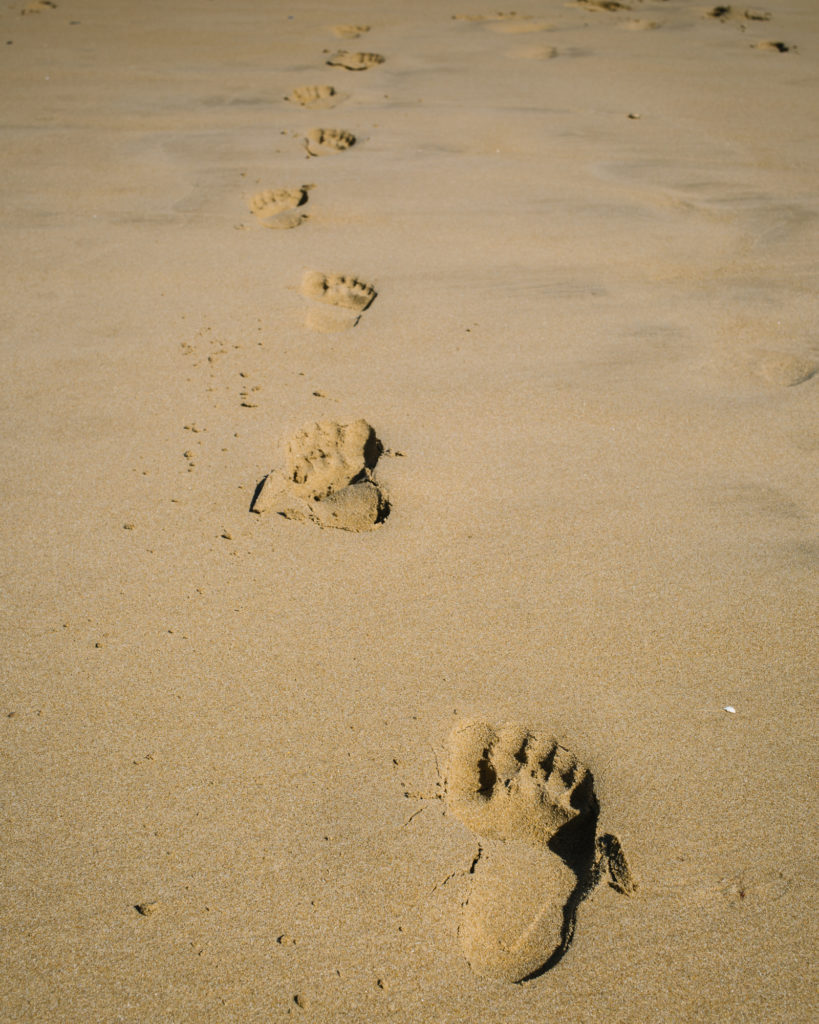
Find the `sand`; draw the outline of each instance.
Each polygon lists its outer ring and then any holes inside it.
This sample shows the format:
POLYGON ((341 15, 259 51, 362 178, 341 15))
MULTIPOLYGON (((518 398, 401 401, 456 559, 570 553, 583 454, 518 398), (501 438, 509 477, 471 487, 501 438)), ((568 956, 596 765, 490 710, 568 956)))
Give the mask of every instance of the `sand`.
MULTIPOLYGON (((603 3, 539 0, 501 16, 486 2, 186 0, 177 4, 23 0, 0 11, 4 282, 0 330, 3 420, 2 954, 0 1019, 17 1022, 591 1022, 807 1022, 817 1019, 816 682, 819 343, 816 294, 818 9, 813 0, 775 0, 717 11, 688 0, 603 3), (332 517, 250 513, 254 493, 301 437, 334 437, 361 420, 372 427, 381 456, 343 484, 388 497, 389 513, 360 528, 333 528, 332 517), (454 764, 452 740, 470 721, 500 737, 516 728, 590 773, 594 808, 578 859, 557 841, 459 812, 464 778, 479 779, 471 799, 489 800, 498 779, 523 801, 520 821, 551 821, 568 799, 537 756, 529 784, 479 751, 454 764), (573 927, 554 943, 572 901, 573 927)), ((348 459, 323 441, 309 457, 318 475, 348 459)))

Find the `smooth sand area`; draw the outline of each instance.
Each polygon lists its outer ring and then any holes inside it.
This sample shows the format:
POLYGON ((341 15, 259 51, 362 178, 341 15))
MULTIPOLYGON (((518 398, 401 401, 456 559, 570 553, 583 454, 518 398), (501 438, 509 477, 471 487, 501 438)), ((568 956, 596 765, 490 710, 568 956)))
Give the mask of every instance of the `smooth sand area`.
POLYGON ((809 1023, 817 1019, 816 711, 819 478, 818 192, 819 5, 813 0, 713 7, 687 0, 532 0, 514 13, 463 0, 267 0, 15 0, 0 10, 2 467, 2 860, 0 1018, 3 1022, 497 1024, 809 1023))

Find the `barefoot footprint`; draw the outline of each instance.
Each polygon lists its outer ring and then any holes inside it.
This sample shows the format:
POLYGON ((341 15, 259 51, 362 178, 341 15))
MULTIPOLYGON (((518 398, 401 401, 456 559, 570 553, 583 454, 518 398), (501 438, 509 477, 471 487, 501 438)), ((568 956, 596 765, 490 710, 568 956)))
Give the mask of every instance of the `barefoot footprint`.
POLYGON ((297 226, 305 220, 307 215, 298 211, 298 207, 303 206, 307 201, 310 185, 305 185, 298 188, 289 188, 265 190, 252 197, 249 204, 250 209, 264 226, 273 229, 289 229, 297 226))
POLYGON ((616 12, 624 10, 631 10, 630 6, 617 0, 577 0, 578 5, 583 9, 595 10, 600 11, 616 12))
POLYGON ((520 723, 509 723, 497 730, 483 721, 470 721, 456 727, 450 735, 448 775, 446 785, 448 810, 482 840, 473 866, 471 892, 464 906, 458 933, 464 955, 477 975, 515 983, 537 976, 557 963, 572 942, 577 907, 606 872, 613 888, 630 895, 635 887, 618 840, 609 834, 595 838, 599 808, 590 771, 551 737, 533 734, 520 723))
POLYGON ((513 11, 505 12, 499 11, 493 14, 457 14, 451 16, 452 20, 471 22, 491 22, 517 18, 517 13, 513 11))
POLYGON ((331 27, 331 31, 339 38, 343 38, 348 39, 357 38, 370 31, 370 25, 339 24, 331 27))
POLYGON ((326 64, 356 71, 366 70, 374 66, 384 63, 385 57, 377 53, 357 52, 352 52, 340 49, 326 60, 326 64))
POLYGON ((811 379, 819 373, 819 359, 807 358, 781 352, 767 352, 756 366, 757 373, 771 383, 786 387, 794 387, 811 379))
POLYGON ((270 511, 295 521, 310 521, 321 527, 357 532, 372 531, 388 516, 390 508, 387 498, 373 477, 373 471, 384 448, 372 428, 364 419, 348 424, 327 421, 308 425, 291 438, 285 448, 285 469, 273 469, 257 487, 250 510, 259 514, 270 511))
POLYGON ((786 53, 794 51, 796 48, 791 44, 786 43, 782 41, 776 41, 766 40, 755 43, 755 48, 760 50, 773 52, 786 53))
POLYGON ((315 156, 343 151, 354 145, 356 140, 354 135, 344 130, 336 129, 312 129, 305 138, 305 147, 310 155, 315 156))
POLYGON ((706 17, 721 21, 736 20, 742 20, 743 18, 750 21, 767 21, 771 19, 771 13, 760 8, 736 9, 729 5, 718 5, 706 11, 706 17))
POLYGON ((347 94, 338 93, 332 85, 323 84, 295 87, 285 99, 310 109, 328 109, 335 106, 346 98, 347 94))
POLYGON ((358 312, 363 312, 375 300, 376 292, 373 286, 348 275, 338 274, 326 275, 316 271, 306 271, 303 276, 300 288, 301 293, 306 297, 358 312))
POLYGON ((38 13, 52 9, 56 9, 58 5, 52 0, 33 0, 33 2, 22 8, 20 12, 23 15, 38 13))
POLYGON ((374 301, 376 294, 374 287, 350 275, 338 274, 325 274, 308 270, 303 275, 299 290, 303 296, 334 308, 310 308, 306 314, 305 323, 310 330, 321 332, 336 332, 348 330, 357 324, 361 314, 374 301))

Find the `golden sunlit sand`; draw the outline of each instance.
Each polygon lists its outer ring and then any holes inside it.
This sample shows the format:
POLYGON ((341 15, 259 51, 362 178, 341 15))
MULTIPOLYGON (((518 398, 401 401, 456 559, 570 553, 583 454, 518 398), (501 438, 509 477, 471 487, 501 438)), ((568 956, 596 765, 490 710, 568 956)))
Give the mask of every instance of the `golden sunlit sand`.
POLYGON ((0 1018, 19 1022, 401 1022, 809 1023, 816 1015, 815 709, 819 476, 816 191, 819 10, 812 0, 712 7, 682 0, 536 0, 515 12, 428 0, 144 3, 22 0, 1 10, 4 299, 0 316, 3 387, 2 989, 0 1018))

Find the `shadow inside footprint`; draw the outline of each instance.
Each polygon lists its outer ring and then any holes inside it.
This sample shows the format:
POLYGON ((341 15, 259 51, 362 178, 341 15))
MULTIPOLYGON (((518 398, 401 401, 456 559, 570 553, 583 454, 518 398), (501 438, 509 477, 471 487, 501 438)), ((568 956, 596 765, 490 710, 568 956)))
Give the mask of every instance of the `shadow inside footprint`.
POLYGON ((615 890, 629 895, 635 888, 619 841, 612 835, 597 836, 599 809, 592 773, 553 738, 535 735, 516 722, 496 730, 485 722, 471 721, 457 727, 449 738, 450 759, 446 783, 447 803, 450 812, 482 839, 470 872, 472 879, 458 931, 461 947, 472 969, 482 977, 517 983, 537 978, 557 964, 572 944, 578 907, 606 874, 615 890))
POLYGON ((596 886, 599 879, 599 871, 597 865, 597 845, 595 840, 599 813, 599 805, 593 793, 593 780, 590 772, 588 778, 593 804, 588 814, 568 823, 549 841, 548 848, 563 861, 576 878, 576 884, 568 896, 563 908, 563 919, 559 942, 544 964, 521 980, 530 980, 545 973, 557 964, 568 950, 574 936, 577 912, 580 905, 596 886))

